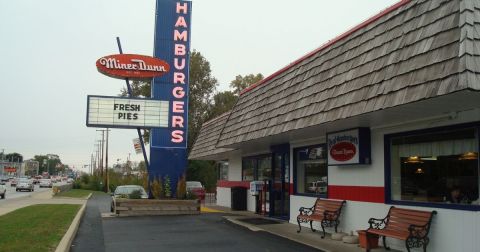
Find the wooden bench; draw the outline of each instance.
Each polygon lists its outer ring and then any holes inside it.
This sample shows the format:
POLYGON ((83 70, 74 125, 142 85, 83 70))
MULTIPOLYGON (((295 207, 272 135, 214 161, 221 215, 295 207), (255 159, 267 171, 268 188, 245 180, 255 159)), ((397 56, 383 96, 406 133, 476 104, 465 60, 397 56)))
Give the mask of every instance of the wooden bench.
MULTIPOLYGON (((369 235, 375 235, 382 236, 384 248, 388 250, 390 249, 386 244, 385 238, 388 237, 404 240, 408 251, 410 252, 410 248, 417 247, 423 247, 423 251, 426 251, 426 248, 429 242, 428 234, 433 216, 438 212, 434 211, 424 211, 400 208, 397 208, 392 206, 385 218, 381 219, 370 218, 368 222, 370 226, 366 231, 367 239, 369 235)), ((366 251, 370 249, 367 244, 366 251)))
POLYGON ((314 206, 309 208, 303 207, 299 208, 299 215, 297 216, 297 220, 299 227, 298 234, 301 230, 301 223, 310 223, 310 227, 313 232, 317 231, 312 227, 312 222, 315 221, 320 222, 323 231, 322 240, 325 236, 325 227, 335 227, 335 232, 337 232, 337 228, 340 221, 339 220, 342 208, 346 201, 331 200, 323 199, 318 198, 315 203, 314 206))

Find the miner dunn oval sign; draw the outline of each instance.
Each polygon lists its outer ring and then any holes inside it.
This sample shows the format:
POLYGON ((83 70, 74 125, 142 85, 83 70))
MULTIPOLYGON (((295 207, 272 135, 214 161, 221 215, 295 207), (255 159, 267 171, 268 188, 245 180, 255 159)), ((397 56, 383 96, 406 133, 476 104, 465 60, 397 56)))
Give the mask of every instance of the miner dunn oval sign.
POLYGON ((330 150, 330 155, 333 159, 337 161, 344 162, 352 159, 355 155, 357 151, 355 145, 349 142, 339 142, 332 146, 330 150))
POLYGON ((122 79, 128 78, 135 79, 148 79, 160 76, 166 73, 171 69, 168 63, 160 59, 148 56, 132 54, 118 54, 114 55, 104 56, 96 61, 97 70, 101 73, 110 77, 122 79))

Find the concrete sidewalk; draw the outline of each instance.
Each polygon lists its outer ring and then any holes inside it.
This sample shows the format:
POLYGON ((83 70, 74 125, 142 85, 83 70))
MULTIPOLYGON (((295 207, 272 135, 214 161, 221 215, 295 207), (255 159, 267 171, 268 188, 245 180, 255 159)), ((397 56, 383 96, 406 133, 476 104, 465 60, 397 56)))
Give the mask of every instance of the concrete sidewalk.
MULTIPOLYGON (((327 233, 325 238, 321 240, 321 231, 312 232, 310 228, 302 227, 301 233, 297 233, 298 227, 297 225, 284 221, 279 221, 282 223, 276 224, 266 224, 256 225, 242 222, 242 219, 257 218, 264 218, 278 221, 278 220, 269 218, 249 211, 232 211, 231 209, 209 204, 204 206, 206 208, 224 212, 225 214, 224 218, 231 222, 245 227, 253 231, 263 231, 300 243, 328 252, 356 252, 365 251, 365 249, 358 246, 358 244, 349 244, 338 241, 332 240, 330 234, 327 233)), ((377 252, 396 251, 394 250, 386 250, 382 247, 372 250, 377 252)))
POLYGON ((0 216, 21 208, 32 205, 41 204, 78 204, 82 205, 86 203, 88 199, 64 198, 56 198, 52 196, 52 190, 47 191, 32 193, 30 196, 12 199, 6 200, 8 201, 2 202, 0 209, 0 216))

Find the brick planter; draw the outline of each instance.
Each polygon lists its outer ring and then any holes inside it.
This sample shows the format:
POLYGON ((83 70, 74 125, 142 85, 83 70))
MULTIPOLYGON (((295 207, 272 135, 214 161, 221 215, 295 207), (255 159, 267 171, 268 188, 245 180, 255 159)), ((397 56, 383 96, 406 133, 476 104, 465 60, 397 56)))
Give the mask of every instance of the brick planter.
POLYGON ((164 215, 191 215, 200 214, 200 200, 183 200, 167 199, 163 200, 143 199, 116 199, 115 204, 115 212, 120 216, 141 216, 164 215))

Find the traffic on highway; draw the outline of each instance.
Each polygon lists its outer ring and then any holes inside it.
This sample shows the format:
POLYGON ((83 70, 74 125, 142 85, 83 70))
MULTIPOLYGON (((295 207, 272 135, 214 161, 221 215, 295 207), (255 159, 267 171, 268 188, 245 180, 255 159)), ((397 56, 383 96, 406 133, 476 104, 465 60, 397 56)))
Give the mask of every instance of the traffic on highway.
MULTIPOLYGON (((30 196, 34 193, 47 191, 52 190, 51 186, 45 186, 46 183, 48 185, 48 181, 42 181, 43 183, 41 184, 34 179, 24 178, 13 178, 6 181, 1 182, 6 191, 3 195, 3 188, 0 192, 0 204, 10 199, 12 199, 30 196)), ((52 186, 61 185, 67 183, 67 181, 60 179, 49 179, 52 186)))

